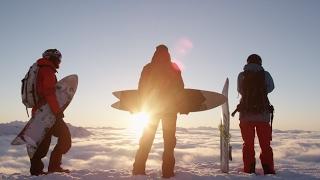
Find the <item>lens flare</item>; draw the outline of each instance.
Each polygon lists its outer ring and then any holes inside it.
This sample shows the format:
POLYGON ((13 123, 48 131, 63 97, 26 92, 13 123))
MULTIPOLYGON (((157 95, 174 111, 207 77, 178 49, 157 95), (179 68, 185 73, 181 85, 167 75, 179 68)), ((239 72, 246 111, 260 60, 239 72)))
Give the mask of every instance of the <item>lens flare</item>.
POLYGON ((175 58, 171 61, 175 63, 177 67, 173 67, 177 70, 184 71, 185 69, 185 68, 182 62, 175 58))
POLYGON ((182 56, 182 57, 187 55, 193 47, 193 43, 192 42, 189 38, 183 37, 184 38, 180 38, 177 42, 174 49, 174 53, 178 56, 182 56))
POLYGON ((179 39, 178 40, 175 44, 173 51, 173 57, 174 55, 173 62, 175 62, 181 71, 184 71, 186 69, 184 64, 183 61, 187 55, 191 50, 193 48, 193 44, 191 40, 190 39, 186 37, 183 37, 179 39))
POLYGON ((148 113, 144 112, 139 112, 141 113, 134 114, 132 115, 131 120, 130 130, 134 133, 135 139, 139 139, 140 138, 142 134, 144 129, 147 125, 150 117, 148 113))

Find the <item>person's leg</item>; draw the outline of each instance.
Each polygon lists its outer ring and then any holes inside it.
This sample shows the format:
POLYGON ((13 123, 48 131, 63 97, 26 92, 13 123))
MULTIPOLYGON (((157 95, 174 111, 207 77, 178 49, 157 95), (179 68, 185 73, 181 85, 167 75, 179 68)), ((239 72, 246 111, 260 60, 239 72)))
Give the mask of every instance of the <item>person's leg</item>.
POLYGON ((250 122, 244 121, 240 121, 240 128, 243 141, 244 141, 243 146, 242 153, 243 151, 243 156, 244 172, 249 173, 255 173, 255 158, 254 143, 255 133, 255 129, 254 125, 250 122))
POLYGON ((60 120, 55 123, 53 130, 53 135, 58 138, 57 143, 52 152, 51 153, 48 170, 50 172, 68 172, 68 170, 66 170, 62 169, 60 165, 61 165, 62 155, 68 152, 71 147, 71 135, 69 129, 66 124, 63 120, 60 120))
POLYGON ((145 174, 145 170, 146 162, 154 140, 156 132, 159 122, 160 119, 157 117, 151 117, 148 124, 145 128, 142 136, 140 139, 139 144, 139 148, 136 153, 135 157, 135 161, 133 165, 133 169, 132 171, 133 175, 143 175, 145 174))
POLYGON ((50 130, 45 137, 38 147, 38 148, 34 155, 32 159, 30 159, 31 166, 30 167, 30 174, 33 175, 39 175, 44 174, 43 169, 44 169, 44 165, 41 159, 45 157, 49 149, 51 141, 52 131, 50 130))
POLYGON ((164 178, 169 178, 174 176, 174 170, 175 162, 174 153, 174 149, 176 145, 176 135, 175 137, 176 129, 176 125, 177 115, 175 114, 171 114, 173 115, 167 115, 163 117, 162 122, 163 135, 164 143, 164 150, 162 159, 163 159, 162 169, 162 173, 164 178))
POLYGON ((257 123, 256 127, 257 131, 257 135, 259 140, 259 142, 261 149, 260 158, 262 166, 263 166, 264 174, 275 174, 273 156, 273 151, 270 144, 272 137, 272 131, 271 127, 269 123, 257 123))

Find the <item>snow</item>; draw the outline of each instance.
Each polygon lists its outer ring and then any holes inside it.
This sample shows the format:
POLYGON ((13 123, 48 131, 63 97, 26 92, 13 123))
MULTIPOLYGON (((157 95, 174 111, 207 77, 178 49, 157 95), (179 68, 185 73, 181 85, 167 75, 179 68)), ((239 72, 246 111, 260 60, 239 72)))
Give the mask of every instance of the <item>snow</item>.
MULTIPOLYGON (((76 127, 69 125, 73 137, 71 150, 63 157, 63 167, 73 170, 70 174, 66 174, 56 173, 37 177, 29 175, 29 160, 27 156, 25 146, 11 146, 10 142, 21 129, 24 124, 23 122, 15 121, 7 124, 0 124, 0 180, 5 179, 95 179, 135 179, 139 180, 146 179, 161 179, 161 158, 163 149, 161 129, 157 133, 156 138, 147 163, 147 176, 132 176, 131 171, 135 153, 138 146, 138 137, 134 131, 130 129, 114 128, 110 127, 92 128, 88 127, 86 128, 76 127)), ((279 130, 274 130, 272 145, 274 152, 275 164, 277 175, 264 175, 246 174, 241 172, 242 164, 242 141, 240 133, 238 129, 231 129, 232 138, 231 143, 233 150, 233 160, 230 164, 230 174, 225 174, 220 172, 219 139, 219 129, 210 127, 186 128, 179 127, 177 130, 177 146, 175 150, 176 164, 175 170, 177 175, 173 179, 198 179, 202 180, 211 179, 308 179, 320 179, 320 131, 314 131, 290 130, 289 131, 279 130)), ((262 172, 260 163, 258 158, 260 150, 256 139, 256 155, 258 172, 262 172)), ((44 160, 46 167, 48 163, 48 156, 44 160)), ((54 139, 50 151, 55 143, 55 137, 54 139)))

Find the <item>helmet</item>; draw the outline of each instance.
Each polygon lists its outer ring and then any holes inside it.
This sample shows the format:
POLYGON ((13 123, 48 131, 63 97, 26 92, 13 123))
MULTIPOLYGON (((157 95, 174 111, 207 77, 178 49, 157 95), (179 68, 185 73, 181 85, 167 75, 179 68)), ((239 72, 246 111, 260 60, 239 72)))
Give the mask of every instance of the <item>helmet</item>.
POLYGON ((247 62, 248 64, 250 63, 259 64, 257 65, 262 65, 262 60, 260 56, 256 54, 252 54, 247 58, 247 62))
POLYGON ((61 60, 62 56, 62 55, 59 50, 55 49, 50 49, 46 50, 44 53, 43 51, 42 57, 45 58, 53 58, 61 60))

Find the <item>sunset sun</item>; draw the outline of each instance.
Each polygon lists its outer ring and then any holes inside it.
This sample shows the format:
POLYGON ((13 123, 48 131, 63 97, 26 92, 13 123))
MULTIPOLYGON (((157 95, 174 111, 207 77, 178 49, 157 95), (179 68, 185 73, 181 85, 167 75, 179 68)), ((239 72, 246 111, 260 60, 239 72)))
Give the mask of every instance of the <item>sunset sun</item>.
POLYGON ((131 124, 129 128, 134 132, 136 138, 139 139, 142 134, 144 129, 147 125, 150 117, 148 113, 144 112, 138 112, 140 113, 133 114, 131 118, 131 124))

